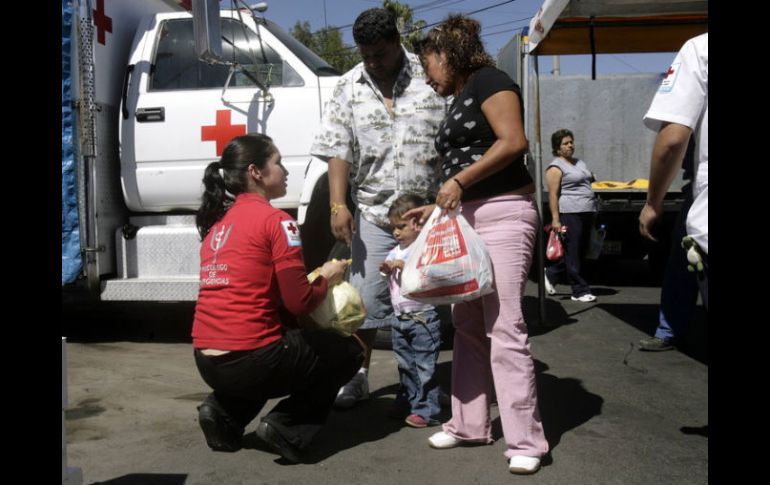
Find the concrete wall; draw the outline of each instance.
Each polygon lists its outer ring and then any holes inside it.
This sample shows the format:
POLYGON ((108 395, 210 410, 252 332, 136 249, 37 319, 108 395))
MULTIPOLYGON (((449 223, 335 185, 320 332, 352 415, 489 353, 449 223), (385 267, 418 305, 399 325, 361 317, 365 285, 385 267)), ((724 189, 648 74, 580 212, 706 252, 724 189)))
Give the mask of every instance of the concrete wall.
MULTIPOLYGON (((644 126, 642 119, 647 110, 660 82, 658 74, 619 74, 603 76, 593 81, 587 76, 541 76, 540 85, 542 153, 543 168, 554 158, 551 152, 551 134, 560 128, 567 128, 575 134, 576 157, 585 161, 598 180, 627 181, 637 178, 649 179, 649 165, 655 133, 644 126)), ((535 112, 534 81, 532 77, 529 87, 528 125, 527 130, 531 145, 534 149, 534 130, 531 125, 535 112)), ((672 185, 672 189, 680 189, 682 182, 680 175, 672 185)))

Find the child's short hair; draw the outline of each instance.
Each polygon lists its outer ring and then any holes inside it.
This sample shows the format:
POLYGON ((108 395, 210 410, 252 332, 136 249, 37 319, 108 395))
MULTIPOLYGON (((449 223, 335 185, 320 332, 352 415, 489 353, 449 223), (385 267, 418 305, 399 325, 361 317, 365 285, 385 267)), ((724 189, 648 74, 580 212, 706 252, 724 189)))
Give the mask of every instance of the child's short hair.
POLYGON ((409 210, 426 205, 429 203, 422 197, 416 194, 410 193, 404 193, 395 200, 390 207, 388 213, 388 218, 396 217, 400 217, 409 210))

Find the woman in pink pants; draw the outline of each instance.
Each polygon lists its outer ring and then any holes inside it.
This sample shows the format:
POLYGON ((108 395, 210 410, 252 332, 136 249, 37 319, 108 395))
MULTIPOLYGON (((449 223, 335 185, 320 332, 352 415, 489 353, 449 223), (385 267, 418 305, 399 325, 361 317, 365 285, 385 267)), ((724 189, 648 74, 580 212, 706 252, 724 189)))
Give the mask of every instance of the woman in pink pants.
MULTIPOLYGON (((493 60, 485 52, 479 36, 480 26, 476 20, 451 14, 443 23, 432 30, 421 44, 419 54, 426 72, 426 81, 440 96, 454 95, 454 103, 440 126, 435 146, 442 156, 441 187, 435 203, 442 208, 453 209, 461 205, 462 213, 484 241, 492 260, 495 292, 475 300, 455 305, 453 309, 455 332, 452 372, 452 418, 428 440, 431 447, 441 449, 468 443, 491 444, 490 400, 496 394, 506 445, 505 453, 511 473, 529 474, 538 471, 541 459, 549 450, 538 411, 534 366, 529 347, 527 328, 521 309, 521 301, 533 253, 539 219, 533 199, 534 185, 522 159, 528 148, 523 126, 523 110, 519 87, 503 72, 495 68, 493 60)), ((425 206, 404 215, 418 215, 425 221, 434 206, 425 206)))

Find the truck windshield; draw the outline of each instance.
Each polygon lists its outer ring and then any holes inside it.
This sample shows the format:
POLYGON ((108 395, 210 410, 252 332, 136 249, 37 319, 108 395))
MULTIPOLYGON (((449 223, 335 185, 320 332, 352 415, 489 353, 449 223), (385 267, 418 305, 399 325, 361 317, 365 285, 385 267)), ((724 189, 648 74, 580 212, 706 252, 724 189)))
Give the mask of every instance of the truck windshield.
POLYGON ((300 42, 293 37, 272 21, 264 19, 264 24, 268 31, 271 33, 283 43, 305 64, 318 76, 339 76, 341 73, 300 42))

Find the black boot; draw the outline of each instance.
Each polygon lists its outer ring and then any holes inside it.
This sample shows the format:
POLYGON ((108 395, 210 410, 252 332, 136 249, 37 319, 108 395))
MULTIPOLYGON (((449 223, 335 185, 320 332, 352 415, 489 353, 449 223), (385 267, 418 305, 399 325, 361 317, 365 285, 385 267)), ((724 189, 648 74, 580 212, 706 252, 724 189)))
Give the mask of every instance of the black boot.
POLYGON ((199 412, 198 417, 199 424, 203 432, 209 447, 215 451, 221 451, 232 452, 240 450, 242 446, 241 444, 244 428, 238 425, 221 407, 212 394, 208 396, 201 405, 197 408, 199 412))
POLYGON ((259 438, 269 446, 271 450, 277 453, 287 460, 292 463, 301 463, 300 449, 284 438, 276 428, 269 421, 262 420, 256 429, 256 433, 259 438))

